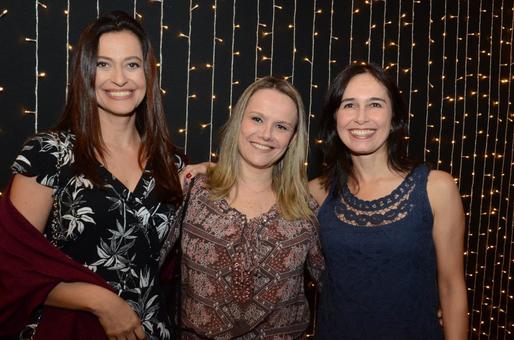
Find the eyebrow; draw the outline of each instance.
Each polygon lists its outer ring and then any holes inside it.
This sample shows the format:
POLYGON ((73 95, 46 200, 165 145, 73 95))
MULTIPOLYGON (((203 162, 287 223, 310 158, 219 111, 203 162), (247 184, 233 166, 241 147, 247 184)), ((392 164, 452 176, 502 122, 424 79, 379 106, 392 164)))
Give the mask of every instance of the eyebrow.
MULTIPOLYGON (((297 124, 286 121, 278 121, 274 123, 278 124, 289 125, 291 127, 295 127, 295 125, 297 124)), ((249 114, 256 114, 261 117, 262 117, 266 116, 262 113, 258 111, 248 111, 249 114)))
MULTIPOLYGON (((386 103, 386 100, 382 98, 378 97, 371 97, 366 99, 368 101, 380 101, 386 103)), ((357 99, 355 98, 344 98, 340 101, 342 102, 353 101, 357 99)))
MULTIPOLYGON (((144 62, 142 61, 144 60, 137 56, 130 56, 128 57, 123 59, 123 61, 131 60, 132 59, 136 59, 140 61, 140 62, 144 62)), ((97 55, 97 59, 103 59, 111 61, 113 61, 113 58, 97 55)))

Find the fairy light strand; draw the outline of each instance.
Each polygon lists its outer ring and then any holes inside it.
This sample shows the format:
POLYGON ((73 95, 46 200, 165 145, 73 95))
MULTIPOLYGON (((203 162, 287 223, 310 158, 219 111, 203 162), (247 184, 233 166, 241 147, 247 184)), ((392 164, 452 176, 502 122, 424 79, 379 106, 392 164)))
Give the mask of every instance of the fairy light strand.
POLYGON ((312 29, 311 48, 310 68, 309 93, 309 101, 308 112, 309 114, 307 124, 307 136, 310 136, 310 129, 312 114, 312 108, 313 88, 313 84, 315 53, 316 20, 317 10, 316 12, 317 4, 317 0, 314 0, 313 3, 312 29))
POLYGON ((69 97, 68 96, 69 78, 69 73, 70 51, 70 46, 71 48, 70 41, 69 33, 70 31, 70 0, 67 0, 67 5, 65 13, 66 17, 66 68, 65 73, 66 77, 65 92, 65 98, 69 97))
POLYGON ((383 8, 384 8, 383 12, 382 31, 382 60, 381 65, 384 69, 385 65, 385 59, 386 39, 386 34, 387 14, 387 1, 384 1, 384 3, 383 8))
POLYGON ((401 31, 402 25, 401 27, 402 21, 402 2, 401 0, 399 1, 398 12, 398 21, 397 19, 398 24, 397 43, 395 44, 396 48, 396 83, 399 84, 400 69, 400 51, 401 35, 401 31))
MULTIPOLYGON (((488 157, 488 153, 490 138, 490 130, 491 84, 491 76, 489 77, 488 81, 487 98, 488 108, 485 116, 486 123, 485 134, 485 145, 484 149, 485 155, 480 192, 482 193, 480 196, 480 202, 478 211, 482 216, 484 207, 486 204, 484 201, 486 192, 490 195, 490 190, 486 191, 485 189, 486 185, 487 172, 487 165, 490 160, 492 161, 493 172, 494 174, 494 159, 491 159, 493 157, 488 157)), ((487 262, 487 257, 485 257, 482 265, 481 266, 477 258, 477 263, 482 272, 481 302, 482 304, 486 298, 484 288, 487 270, 486 266, 487 262)), ((490 230, 487 224, 485 227, 485 231, 482 231, 483 219, 479 217, 478 228, 480 235, 485 234, 484 251, 489 251, 489 242, 490 230)), ((479 314, 479 322, 478 335, 489 335, 482 331, 483 321, 483 314, 481 308, 478 314, 479 314)), ((491 74, 492 63, 490 61, 490 57, 484 56, 489 62, 489 76, 491 74)), ((491 23, 493 22, 494 12, 494 4, 493 2, 491 12, 491 23)), ((492 49, 492 42, 489 46, 489 56, 491 55, 492 49)), ((492 34, 493 25, 490 25, 490 29, 489 36, 493 35, 492 34)), ((477 253, 480 251, 481 247, 477 246, 477 253)), ((491 183, 495 180, 491 177, 491 183)), ((482 93, 482 90, 477 92, 482 93)), ((488 213, 488 218, 491 216, 488 213)), ((480 55, 482 55, 481 50, 480 51, 480 55)), ((486 13, 487 9, 483 12, 486 13)))
MULTIPOLYGON (((477 53, 477 64, 475 76, 477 84, 477 94, 475 98, 476 105, 475 106, 477 114, 475 122, 475 136, 478 137, 479 125, 479 100, 480 86, 479 79, 481 59, 481 41, 480 36, 477 36, 478 41, 476 53, 477 53)), ((474 188, 475 180, 475 175, 477 160, 477 138, 475 138, 473 150, 473 155, 471 181, 471 188, 474 188)), ((477 255, 480 247, 480 240, 481 224, 480 211, 479 209, 478 220, 478 224, 475 228, 477 235, 477 243, 476 248, 474 251, 477 255)), ((468 209, 470 221, 473 217, 472 205, 474 201, 474 190, 471 190, 468 209)), ((472 325, 474 324, 475 314, 476 314, 474 308, 476 300, 476 294, 473 292, 472 303, 472 308, 470 316, 470 320, 472 325)), ((473 287, 476 287, 478 270, 478 259, 475 259, 475 263, 473 275, 473 287)), ((480 0, 479 10, 479 32, 482 32, 482 0, 480 0)), ((483 193, 483 188, 479 191, 483 193)))
POLYGON ((37 133, 38 131, 38 120, 39 116, 38 109, 39 97, 38 99, 39 87, 39 7, 41 3, 39 1, 35 1, 35 81, 34 94, 35 98, 34 109, 33 116, 34 114, 34 132, 37 133))
POLYGON ((255 37, 256 41, 255 52, 255 66, 254 79, 256 80, 258 76, 258 66, 259 48, 260 50, 259 42, 260 24, 261 26, 260 19, 260 1, 258 0, 256 2, 256 14, 257 18, 256 23, 256 30, 255 37))
POLYGON ((327 70, 328 74, 327 79, 327 89, 330 85, 331 80, 332 58, 332 41, 334 37, 333 36, 333 27, 334 7, 334 0, 331 0, 330 13, 330 22, 329 37, 328 44, 329 42, 328 49, 328 65, 327 70))
MULTIPOLYGON (((506 276, 510 281, 511 275, 511 266, 513 257, 512 250, 512 235, 510 244, 506 238, 503 247, 503 256, 501 264, 501 268, 507 267, 506 276), (508 243, 510 250, 508 257, 506 248, 508 243)), ((513 65, 513 59, 514 29, 514 15, 512 15, 510 33, 509 56, 509 61, 508 65, 513 65)), ((512 69, 513 68, 509 67, 509 73, 507 91, 507 98, 511 98, 511 92, 513 76, 512 69)), ((499 291, 503 292, 504 290, 508 292, 509 285, 507 280, 507 287, 504 288, 503 284, 504 280, 504 270, 501 270, 500 277, 500 284, 499 291)), ((506 212, 507 216, 509 216, 508 212, 511 208, 511 194, 512 190, 508 190, 506 199, 507 203, 506 212)), ((508 235, 508 228, 510 225, 510 230, 514 230, 514 217, 509 225, 509 220, 505 220, 505 235, 508 235)), ((508 140, 507 136, 508 128, 512 120, 508 118, 506 119, 505 142, 508 140)), ((506 300, 504 314, 505 316, 509 315, 508 310, 509 305, 507 293, 506 295, 505 302, 506 300)), ((513 183, 513 170, 511 166, 508 176, 509 178, 507 183, 513 183)), ((511 164, 514 159, 514 147, 511 147, 510 160, 511 164)), ((506 115, 508 115, 511 104, 507 102, 506 109, 506 115)), ((507 143, 505 143, 503 153, 505 156, 507 149, 507 143)), ((505 330, 504 336, 504 340, 507 339, 508 330, 505 330)), ((514 130, 510 138, 511 143, 514 139, 514 130)), ((499 316, 500 310, 498 309, 496 321, 497 319, 499 322, 499 316)), ((503 188, 503 181, 500 185, 500 188, 503 188)), ((501 326, 497 322, 497 327, 501 326)), ((501 306, 501 297, 499 303, 501 306)), ((506 156, 504 160, 505 163, 506 156)))
MULTIPOLYGON (((493 259, 496 261, 499 251, 498 242, 500 239, 500 229, 504 230, 503 235, 506 239, 507 235, 506 230, 506 223, 502 223, 500 216, 502 215, 503 191, 499 190, 498 200, 499 204, 497 218, 498 222, 495 236, 496 244, 494 248, 494 254, 493 259), (504 224, 503 228, 499 225, 504 224)), ((504 36, 503 27, 504 23, 503 19, 503 15, 500 15, 500 27, 499 52, 500 60, 499 60, 497 73, 501 79, 502 58, 504 36)), ((502 172, 505 167, 507 136, 509 128, 509 119, 505 119, 506 126, 504 135, 502 155, 500 168, 502 172)), ((500 300, 501 300, 501 290, 494 289, 498 282, 495 278, 497 274, 497 267, 495 263, 491 277, 493 278, 491 291, 492 295, 491 300, 492 305, 494 302, 495 292, 497 292, 500 300)), ((497 107, 496 131, 499 131, 500 125, 500 104, 497 107)), ((497 95, 499 100, 501 92, 501 81, 497 81, 497 95)), ((494 307, 489 309, 488 320, 493 320, 493 310, 494 307)), ((499 188, 502 188, 504 183, 504 177, 503 174, 500 178, 499 188)), ((498 308, 496 308, 496 320, 499 320, 500 307, 498 302, 498 308)), ((489 211, 492 211, 493 207, 492 202, 492 194, 490 197, 489 211)), ((487 333, 491 334, 492 323, 489 321, 487 333)), ((504 1, 502 0, 500 13, 503 13, 504 1)), ((495 155, 497 151, 497 142, 495 142, 495 155)), ((501 254, 502 255, 506 252, 503 250, 501 254)), ((491 223, 489 218, 488 226, 491 223)), ((501 279, 499 285, 501 289, 501 279)), ((509 47, 509 52, 513 52, 512 51, 509 47)), ((506 113, 508 116, 508 109, 506 113)), ((508 95, 507 98, 511 98, 508 95)))
POLYGON ((296 46, 296 27, 297 7, 297 0, 294 0, 293 17, 293 44, 292 59, 291 66, 292 64, 291 75, 291 83, 295 84, 294 83, 295 77, 295 71, 296 55, 297 51, 296 46))
MULTIPOLYGON (((490 140, 494 141, 496 138, 489 138, 492 132, 490 129, 491 116, 492 78, 492 62, 489 62, 489 68, 488 89, 486 93, 488 93, 487 100, 488 106, 486 119, 487 123, 486 128, 486 132, 485 152, 488 153, 490 140)), ((482 302, 484 299, 485 293, 486 271, 487 257, 485 257, 483 264, 484 269, 483 270, 481 292, 482 302)), ((483 170, 483 175, 485 176, 488 160, 490 160, 492 167, 491 173, 495 174, 496 164, 494 156, 495 152, 494 152, 492 157, 485 158, 483 170)), ((486 226, 485 251, 489 250, 490 231, 489 224, 491 221, 491 216, 490 212, 487 216, 488 222, 486 226)), ((491 21, 489 37, 492 37, 494 24, 494 11, 496 2, 492 2, 491 15, 490 19, 491 21)), ((487 206, 484 200, 484 195, 481 195, 480 200, 480 213, 482 213, 484 205, 487 206)), ((489 48, 489 60, 491 59, 493 46, 493 41, 490 39, 489 48)), ((489 332, 482 332, 482 321, 479 324, 479 335, 489 335, 489 332)), ((481 192, 484 193, 485 181, 486 177, 483 177, 481 188, 481 192)), ((491 189, 487 192, 491 193, 495 180, 493 175, 491 181, 491 189)), ((489 194, 489 207, 491 207, 492 194, 489 194)), ((481 311, 480 316, 480 322, 484 319, 481 311)), ((494 150, 496 150, 496 142, 494 142, 494 150)))
POLYGON ((271 41, 270 60, 270 75, 273 75, 273 67, 274 47, 275 27, 275 18, 277 6, 275 0, 273 0, 272 5, 272 14, 271 33, 271 41))
MULTIPOLYGON (((469 62, 468 57, 468 51, 470 31, 469 29, 470 5, 467 1, 466 17, 465 44, 464 83, 464 101, 463 103, 464 113, 463 117, 462 130, 464 134, 466 130, 467 114, 467 104, 468 82, 466 76, 468 73, 468 68, 469 62)), ((463 173, 464 151, 464 147, 466 143, 465 135, 461 140, 461 162, 459 168, 459 178, 461 179, 459 182, 459 191, 462 193, 463 188, 462 183, 463 173)), ((470 243, 471 239, 469 231, 467 236, 466 234, 466 243, 465 248, 468 255, 470 253, 471 244, 470 243)), ((465 270, 466 278, 470 276, 468 269, 469 256, 467 256, 465 260, 465 270)), ((473 190, 473 187, 470 187, 470 197, 473 190)), ((471 221, 471 217, 469 214, 468 221, 471 221)), ((469 211, 470 204, 467 210, 464 211, 469 211)), ((473 305, 470 306, 473 308, 473 305)), ((470 330, 472 330, 472 326, 470 330)))
MULTIPOLYGON (((162 80, 163 58, 163 27, 164 5, 164 0, 160 0, 160 19, 159 40, 159 69, 158 67, 159 73, 159 88, 162 92, 162 80)), ((134 11, 136 11, 136 5, 134 2, 134 11)), ((186 131, 186 136, 187 134, 187 129, 186 131)))
POLYGON ((373 1, 369 1, 369 11, 368 30, 368 38, 366 43, 367 45, 367 61, 370 62, 371 60, 371 44, 372 38, 371 40, 372 34, 372 30, 373 6, 373 1))
MULTIPOLYGON (((462 121, 462 130, 464 135, 466 130, 467 112, 467 100, 468 82, 466 76, 468 73, 468 68, 469 62, 467 56, 468 56, 469 36, 470 32, 469 27, 470 5, 468 0, 466 10, 466 15, 465 17, 466 25, 464 43, 464 78, 463 101, 463 109, 464 111, 462 121)), ((458 178, 461 179, 463 178, 464 149, 464 147, 466 140, 465 136, 462 137, 460 148, 461 148, 460 157, 460 161, 458 174, 458 178)), ((459 191, 462 192, 463 188, 462 185, 463 181, 460 179, 458 183, 459 187, 459 191)), ((469 237, 467 237, 466 249, 469 249, 469 237)))
POLYGON ((216 52, 217 22, 217 0, 214 0, 213 24, 212 28, 213 32, 212 46, 213 46, 212 50, 211 69, 211 85, 210 108, 209 135, 209 161, 212 161, 212 156, 213 150, 212 152, 213 138, 213 125, 214 109, 215 87, 215 72, 216 52))
POLYGON ((353 24, 355 12, 355 0, 352 0, 351 9, 350 28, 350 32, 349 37, 350 35, 349 43, 348 64, 349 64, 352 62, 353 58, 353 27, 354 25, 353 24))
MULTIPOLYGON (((456 48, 456 56, 454 65, 455 73, 453 81, 453 118, 452 131, 450 157, 450 173, 452 173, 453 175, 454 163, 455 146, 457 119, 457 110, 458 112, 457 103, 458 103, 457 96, 458 73, 459 65, 459 57, 460 45, 459 40, 460 24, 461 2, 457 0, 456 32, 454 41, 456 48)), ((448 15, 448 13, 445 14, 448 15)))
MULTIPOLYGON (((407 122, 407 127, 409 134, 411 130, 411 120, 412 106, 413 84, 413 74, 412 70, 414 69, 414 49, 415 45, 414 32, 414 28, 416 21, 415 9, 416 7, 416 1, 413 1, 412 6, 411 15, 411 19, 412 24, 410 25, 411 31, 411 37, 410 60, 410 64, 408 69, 409 71, 409 87, 407 109, 408 109, 407 122)), ((407 143, 407 153, 409 150, 409 143, 407 143)))
POLYGON ((195 7, 193 5, 193 0, 189 0, 189 14, 188 29, 187 42, 188 46, 187 51, 187 65, 186 88, 185 118, 184 137, 184 153, 188 154, 187 153, 188 140, 189 122, 189 112, 190 90, 190 84, 191 62, 191 42, 192 26, 193 12, 195 7))
POLYGON ((230 75, 230 81, 229 106, 229 115, 231 115, 232 111, 233 96, 234 78, 234 70, 235 46, 235 42, 236 20, 235 22, 236 14, 236 8, 237 0, 233 0, 232 17, 232 25, 231 48, 231 52, 230 75))
MULTIPOLYGON (((444 23, 443 28, 442 51, 442 59, 441 75, 440 98, 439 123, 438 139, 437 150, 437 161, 436 168, 439 168, 441 163, 441 156, 442 134, 444 123, 445 112, 444 97, 444 93, 446 86, 446 63, 447 59, 446 52, 446 38, 448 30, 447 28, 448 22, 448 0, 444 1, 445 14, 442 20, 444 23)), ((455 86, 455 84, 452 85, 455 86)))
POLYGON ((427 64, 427 72, 426 76, 427 78, 425 92, 426 90, 426 103, 427 111, 425 115, 425 124, 424 147, 424 151, 423 153, 424 157, 424 161, 427 161, 427 153, 429 152, 428 145, 428 140, 429 114, 431 105, 430 102, 430 89, 431 85, 430 81, 431 71, 431 60, 432 54, 431 56, 432 51, 431 47, 432 41, 432 9, 433 7, 432 0, 430 0, 428 4, 429 8, 428 27, 428 31, 427 64))

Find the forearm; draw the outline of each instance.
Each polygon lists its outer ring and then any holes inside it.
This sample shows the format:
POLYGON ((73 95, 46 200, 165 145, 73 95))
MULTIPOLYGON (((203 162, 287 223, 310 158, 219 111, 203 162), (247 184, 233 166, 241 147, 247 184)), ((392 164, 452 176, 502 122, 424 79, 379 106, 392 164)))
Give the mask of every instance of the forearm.
POLYGON ((443 327, 445 340, 461 340, 468 339, 468 313, 466 292, 464 283, 450 287, 444 287, 440 290, 441 304, 443 319, 443 327))
POLYGON ((78 310, 87 311, 97 315, 104 309, 113 298, 120 298, 112 292, 100 286, 83 282, 61 282, 52 289, 48 295, 44 305, 74 310, 78 310))
POLYGON ((120 297, 108 289, 92 284, 81 282, 72 282, 72 283, 60 282, 48 295, 45 304, 51 306, 75 310, 87 311, 96 315, 106 334, 110 338, 124 338, 132 339, 135 334, 138 339, 145 339, 144 331, 139 317, 129 304, 120 297))

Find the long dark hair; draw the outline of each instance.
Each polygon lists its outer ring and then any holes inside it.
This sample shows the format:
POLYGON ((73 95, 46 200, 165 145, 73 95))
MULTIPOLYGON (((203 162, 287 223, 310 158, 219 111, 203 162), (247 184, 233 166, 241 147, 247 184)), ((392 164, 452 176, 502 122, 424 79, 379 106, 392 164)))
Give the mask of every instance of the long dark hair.
POLYGON ((179 203, 182 199, 182 192, 174 160, 177 149, 172 143, 163 110, 157 74, 155 56, 148 37, 140 24, 125 12, 113 11, 102 16, 86 27, 80 36, 71 65, 71 74, 68 94, 66 104, 61 118, 55 130, 70 130, 76 137, 74 149, 75 159, 74 172, 83 174, 96 185, 101 186, 103 182, 97 169, 97 157, 103 158, 105 149, 102 140, 97 103, 95 92, 95 82, 98 46, 100 37, 104 34, 110 32, 128 31, 134 34, 140 41, 144 60, 144 70, 146 82, 146 96, 136 110, 136 127, 141 138, 141 146, 139 152, 139 162, 141 166, 147 161, 151 167, 156 183, 156 192, 159 199, 166 202, 179 203))
POLYGON ((338 135, 335 115, 340 106, 343 95, 348 84, 352 78, 359 74, 368 73, 386 88, 392 105, 392 111, 391 130, 386 142, 388 154, 388 164, 391 169, 400 172, 409 172, 416 163, 407 157, 407 123, 408 111, 396 83, 387 76, 382 68, 372 63, 356 63, 348 66, 338 74, 328 89, 320 121, 320 136, 324 143, 324 152, 325 164, 322 177, 322 184, 326 190, 334 186, 334 194, 338 194, 349 177, 353 177, 353 164, 350 151, 343 143, 338 135))

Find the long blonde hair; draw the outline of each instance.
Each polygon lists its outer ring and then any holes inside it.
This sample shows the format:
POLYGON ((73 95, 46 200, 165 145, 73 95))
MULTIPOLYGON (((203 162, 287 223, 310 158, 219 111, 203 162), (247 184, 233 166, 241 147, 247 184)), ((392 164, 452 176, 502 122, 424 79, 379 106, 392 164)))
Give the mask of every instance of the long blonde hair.
POLYGON ((209 171, 207 175, 207 183, 213 199, 227 198, 239 175, 239 161, 238 140, 243 116, 249 101, 253 94, 262 89, 273 89, 291 98, 296 105, 298 114, 298 121, 295 133, 284 155, 273 167, 272 178, 272 187, 277 196, 277 205, 283 217, 288 220, 301 219, 313 219, 314 215, 309 206, 309 197, 307 185, 306 163, 308 143, 306 115, 301 97, 295 88, 285 80, 269 76, 257 80, 246 89, 238 100, 230 117, 223 127, 220 149, 220 157, 216 167, 209 171))

